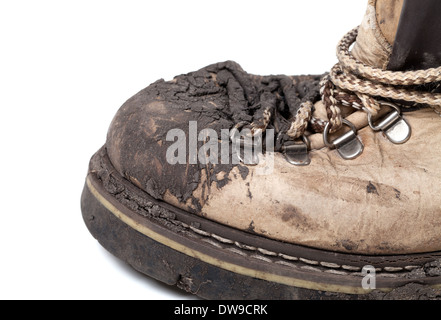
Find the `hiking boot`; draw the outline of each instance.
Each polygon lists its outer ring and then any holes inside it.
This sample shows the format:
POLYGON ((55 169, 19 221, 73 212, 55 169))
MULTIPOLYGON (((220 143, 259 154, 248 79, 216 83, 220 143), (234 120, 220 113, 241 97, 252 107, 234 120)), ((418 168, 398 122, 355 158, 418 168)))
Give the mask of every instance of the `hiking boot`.
POLYGON ((92 157, 81 201, 84 221, 92 234, 106 249, 142 273, 207 299, 433 299, 441 297, 441 125, 441 40, 441 2, 433 0, 419 1, 371 0, 361 25, 344 36, 337 49, 338 63, 323 75, 293 76, 259 76, 246 73, 237 63, 230 61, 214 64, 168 81, 159 80, 129 99, 120 109, 111 123, 105 145, 92 157))

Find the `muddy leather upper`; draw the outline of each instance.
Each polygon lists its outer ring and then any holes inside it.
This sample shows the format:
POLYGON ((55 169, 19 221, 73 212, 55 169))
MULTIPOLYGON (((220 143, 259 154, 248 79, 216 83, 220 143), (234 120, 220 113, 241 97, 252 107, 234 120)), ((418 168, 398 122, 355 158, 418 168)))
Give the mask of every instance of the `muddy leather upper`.
MULTIPOLYGON (((119 173, 157 199, 161 199, 185 210, 233 227, 274 239, 322 249, 365 254, 401 254, 436 251, 441 250, 441 172, 439 162, 441 155, 441 118, 429 108, 406 113, 405 117, 412 128, 412 137, 406 144, 394 145, 382 133, 374 132, 368 126, 358 131, 365 147, 362 155, 354 160, 343 160, 336 151, 324 148, 310 152, 311 165, 303 167, 290 165, 281 153, 275 153, 272 173, 265 175, 264 165, 271 165, 269 157, 263 158, 258 166, 233 165, 171 164, 167 161, 167 150, 175 141, 167 141, 167 133, 172 129, 181 129, 189 138, 189 121, 198 121, 198 131, 209 127, 220 134, 221 129, 231 129, 235 122, 229 113, 229 108, 241 108, 243 101, 232 99, 231 92, 238 92, 249 99, 254 96, 248 92, 259 91, 263 77, 251 76, 246 83, 233 73, 241 68, 230 61, 205 68, 193 73, 180 76, 169 82, 158 81, 131 98, 120 108, 109 129, 106 145, 110 160, 119 173), (238 81, 225 80, 225 69, 238 81)), ((317 83, 317 77, 291 78, 299 93, 306 83, 317 83)))

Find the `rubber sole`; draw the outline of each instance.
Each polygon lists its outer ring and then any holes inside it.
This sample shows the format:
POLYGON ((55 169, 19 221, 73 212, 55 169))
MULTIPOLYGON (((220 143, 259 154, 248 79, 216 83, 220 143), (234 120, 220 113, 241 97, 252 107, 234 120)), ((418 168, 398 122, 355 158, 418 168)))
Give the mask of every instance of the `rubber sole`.
POLYGON ((380 299, 398 290, 408 299, 417 298, 423 294, 432 298, 441 297, 441 276, 437 262, 441 257, 441 252, 400 256, 370 256, 345 254, 314 249, 280 242, 228 227, 186 212, 153 198, 117 173, 108 158, 104 147, 92 157, 81 200, 83 219, 92 235, 111 253, 129 264, 138 271, 169 285, 173 285, 206 299, 380 299), (362 272, 363 267, 368 265, 375 267, 375 289, 362 287, 367 274, 362 272))

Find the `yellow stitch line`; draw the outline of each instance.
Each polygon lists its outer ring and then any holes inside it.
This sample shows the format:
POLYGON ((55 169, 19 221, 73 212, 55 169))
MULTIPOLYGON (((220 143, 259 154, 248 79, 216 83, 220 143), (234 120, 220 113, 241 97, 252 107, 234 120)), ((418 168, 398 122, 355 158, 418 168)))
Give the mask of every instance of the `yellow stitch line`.
MULTIPOLYGON (((346 293, 351 294, 366 294, 372 290, 366 290, 361 287, 361 280, 360 287, 341 286, 337 285, 313 282, 279 275, 244 267, 228 262, 221 260, 185 246, 162 235, 137 222, 124 214, 117 208, 100 194, 93 185, 88 175, 86 183, 90 191, 99 202, 107 209, 119 219, 126 224, 137 231, 152 239, 177 251, 207 263, 223 269, 229 271, 239 274, 269 281, 296 287, 317 290, 346 293)), ((388 291, 391 289, 383 289, 388 291)))

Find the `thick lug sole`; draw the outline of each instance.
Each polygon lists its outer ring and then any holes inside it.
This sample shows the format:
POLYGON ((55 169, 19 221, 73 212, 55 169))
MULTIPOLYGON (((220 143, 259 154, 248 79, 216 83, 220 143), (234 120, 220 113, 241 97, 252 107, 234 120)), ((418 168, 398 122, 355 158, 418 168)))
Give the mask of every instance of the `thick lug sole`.
POLYGON ((272 240, 244 231, 234 229, 184 211, 155 199, 120 175, 112 166, 104 147, 92 157, 81 200, 83 219, 92 235, 110 252, 140 272, 167 284, 176 286, 205 299, 370 299, 397 298, 402 299, 441 298, 441 252, 391 256, 376 256, 356 255, 319 250, 272 240), (375 271, 363 268, 367 266, 373 266, 375 271))

